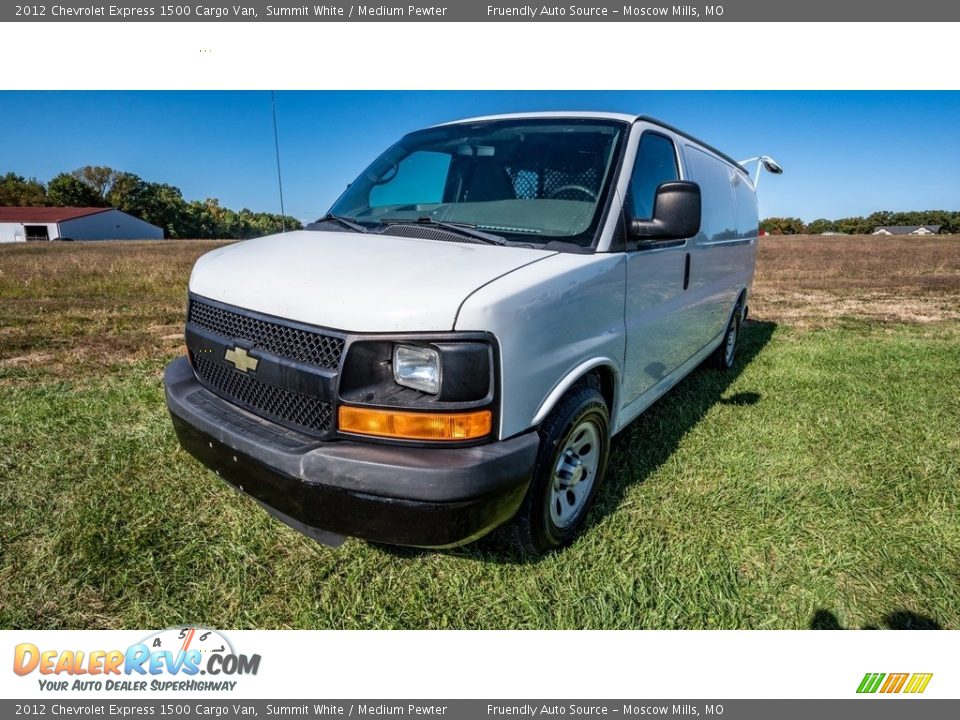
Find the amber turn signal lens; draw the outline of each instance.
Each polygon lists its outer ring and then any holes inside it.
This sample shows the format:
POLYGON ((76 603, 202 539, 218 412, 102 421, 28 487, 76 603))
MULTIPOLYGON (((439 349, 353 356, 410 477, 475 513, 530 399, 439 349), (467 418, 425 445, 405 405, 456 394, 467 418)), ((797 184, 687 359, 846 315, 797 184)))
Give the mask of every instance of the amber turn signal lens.
POLYGON ((338 415, 340 432, 391 438, 418 440, 467 440, 481 438, 490 434, 492 427, 492 414, 490 410, 484 410, 466 413, 430 413, 393 411, 345 406, 340 406, 338 415))

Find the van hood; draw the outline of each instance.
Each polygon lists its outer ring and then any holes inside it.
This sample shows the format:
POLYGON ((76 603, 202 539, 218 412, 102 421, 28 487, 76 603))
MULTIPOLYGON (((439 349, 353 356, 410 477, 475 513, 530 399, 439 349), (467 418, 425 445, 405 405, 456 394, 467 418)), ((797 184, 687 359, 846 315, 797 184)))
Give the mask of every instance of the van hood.
POLYGON ((232 244, 203 255, 194 266, 189 285, 191 292, 223 303, 300 322, 352 332, 452 331, 460 305, 474 290, 514 270, 556 254, 551 251, 515 247, 457 243, 348 232, 296 231, 232 244))

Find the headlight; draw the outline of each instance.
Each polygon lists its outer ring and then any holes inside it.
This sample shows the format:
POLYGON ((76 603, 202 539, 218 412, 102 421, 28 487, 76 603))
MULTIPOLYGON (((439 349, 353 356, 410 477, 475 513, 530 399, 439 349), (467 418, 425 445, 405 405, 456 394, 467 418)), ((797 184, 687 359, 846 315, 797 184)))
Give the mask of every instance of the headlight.
POLYGON ((435 395, 440 392, 441 383, 440 356, 436 350, 419 346, 395 345, 393 353, 393 372, 395 382, 399 385, 435 395))

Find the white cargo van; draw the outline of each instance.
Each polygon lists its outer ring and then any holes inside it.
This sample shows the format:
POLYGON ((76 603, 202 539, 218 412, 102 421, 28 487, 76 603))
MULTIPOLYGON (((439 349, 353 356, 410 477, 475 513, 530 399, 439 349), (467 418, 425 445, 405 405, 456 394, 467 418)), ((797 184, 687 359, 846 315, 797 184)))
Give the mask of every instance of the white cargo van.
POLYGON ((598 113, 539 113, 472 119, 413 132, 388 149, 357 177, 326 216, 306 229, 230 245, 201 256, 190 277, 186 332, 188 355, 169 364, 165 379, 168 406, 182 447, 284 522, 317 539, 334 545, 346 535, 403 545, 443 548, 469 542, 495 529, 518 548, 535 554, 568 544, 581 527, 606 471, 611 437, 711 355, 718 368, 732 367, 754 273, 758 231, 755 183, 743 166, 696 138, 648 117, 598 113))

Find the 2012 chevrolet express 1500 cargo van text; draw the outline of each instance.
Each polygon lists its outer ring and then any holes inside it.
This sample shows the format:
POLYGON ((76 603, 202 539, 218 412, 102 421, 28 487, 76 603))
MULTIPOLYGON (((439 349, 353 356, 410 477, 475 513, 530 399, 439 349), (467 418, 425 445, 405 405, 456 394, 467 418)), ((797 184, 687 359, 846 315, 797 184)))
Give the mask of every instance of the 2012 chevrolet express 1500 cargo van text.
MULTIPOLYGON (((710 355, 722 369, 732 366, 753 278, 759 228, 754 180, 739 163, 685 133, 647 117, 593 113, 543 113, 473 119, 412 132, 380 156, 352 183, 326 216, 306 229, 230 245, 201 256, 190 275, 185 357, 170 363, 165 376, 166 398, 181 446, 284 522, 320 541, 335 544, 347 535, 402 545, 440 547, 464 544, 497 528, 516 547, 535 554, 564 545, 577 533, 605 475, 611 437, 710 355)), ((777 173, 777 164, 762 156, 757 164, 777 173)))

